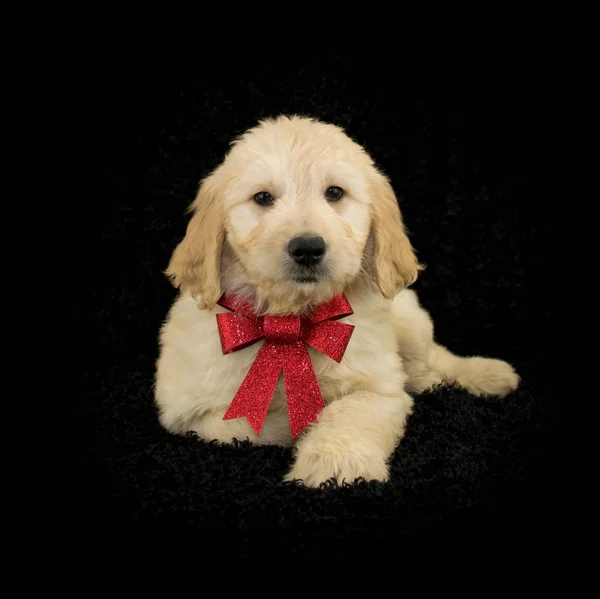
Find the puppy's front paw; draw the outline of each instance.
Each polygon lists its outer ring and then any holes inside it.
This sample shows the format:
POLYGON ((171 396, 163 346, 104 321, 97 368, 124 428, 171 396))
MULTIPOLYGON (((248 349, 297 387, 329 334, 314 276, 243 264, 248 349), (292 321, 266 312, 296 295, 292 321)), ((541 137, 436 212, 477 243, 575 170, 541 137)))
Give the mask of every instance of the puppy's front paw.
POLYGON ((511 365, 506 362, 501 360, 478 357, 465 358, 460 368, 460 371, 456 379, 457 383, 464 387, 476 396, 486 395, 503 397, 517 389, 520 382, 520 378, 511 365))
POLYGON ((316 488, 321 484, 333 478, 340 484, 344 482, 353 483, 359 478, 363 478, 368 481, 374 480, 384 482, 389 479, 389 469, 386 457, 375 447, 366 449, 350 448, 334 443, 328 443, 327 445, 315 444, 306 444, 299 448, 294 466, 284 479, 285 481, 300 480, 308 487, 316 488))

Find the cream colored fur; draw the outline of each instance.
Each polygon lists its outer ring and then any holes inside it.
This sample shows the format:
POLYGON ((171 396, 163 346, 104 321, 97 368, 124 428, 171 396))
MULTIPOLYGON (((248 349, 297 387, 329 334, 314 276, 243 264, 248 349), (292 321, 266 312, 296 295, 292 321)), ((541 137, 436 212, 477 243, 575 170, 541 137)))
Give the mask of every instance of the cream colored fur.
POLYGON ((163 427, 175 434, 194 431, 203 439, 224 442, 247 439, 257 444, 294 445, 294 463, 286 478, 314 487, 331 478, 352 483, 358 478, 385 481, 389 475, 389 459, 403 435, 414 401, 409 393, 420 393, 440 383, 456 383, 476 395, 506 395, 518 387, 519 377, 507 362, 477 357, 458 357, 434 341, 432 321, 413 291, 406 289, 416 278, 420 267, 404 228, 392 186, 361 147, 336 126, 301 117, 282 117, 262 122, 235 141, 223 163, 202 182, 186 235, 174 252, 167 273, 181 290, 160 333, 160 352, 156 376, 156 399, 163 427), (215 304, 223 292, 240 294, 253 303, 258 313, 280 315, 302 313, 344 291, 355 313, 341 320, 356 326, 341 364, 309 347, 311 359, 326 405, 318 420, 293 441, 290 434, 285 394, 281 379, 259 437, 245 419, 222 420, 225 413, 260 348, 262 341, 229 355, 222 355, 215 314, 226 311, 215 304), (299 283, 285 248, 293 236, 307 233, 322 236, 328 246, 319 282, 299 283), (346 192, 339 202, 328 202, 323 192, 334 184, 346 192), (259 206, 252 198, 263 190, 275 197, 273 206, 259 206))

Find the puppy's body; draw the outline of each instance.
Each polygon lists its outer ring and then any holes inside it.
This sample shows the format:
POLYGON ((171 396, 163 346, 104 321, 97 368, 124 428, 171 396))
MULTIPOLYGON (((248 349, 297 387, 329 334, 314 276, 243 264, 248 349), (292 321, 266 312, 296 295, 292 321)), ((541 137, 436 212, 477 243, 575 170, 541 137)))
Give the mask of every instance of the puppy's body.
POLYGON ((416 278, 419 266, 404 230, 392 188, 363 150, 336 127, 306 119, 286 117, 263 123, 240 139, 220 168, 204 181, 193 207, 195 213, 185 238, 175 251, 168 273, 182 290, 161 330, 161 354, 157 365, 156 398, 162 425, 174 434, 194 431, 203 439, 225 442, 247 438, 258 444, 295 445, 295 462, 287 478, 303 480, 306 485, 315 486, 331 478, 352 483, 356 478, 387 480, 388 460, 402 436, 414 402, 409 392, 420 392, 442 382, 457 383, 477 395, 504 395, 518 386, 518 376, 506 362, 481 358, 459 358, 434 342, 432 322, 412 291, 403 288, 416 278), (226 310, 214 304, 224 291, 251 301, 257 313, 277 315, 305 313, 343 291, 355 313, 340 320, 356 326, 340 364, 309 346, 310 357, 326 406, 317 419, 293 443, 282 379, 278 385, 259 437, 244 418, 224 421, 223 417, 262 345, 262 341, 223 356, 215 315, 226 310), (325 256, 316 267, 296 264, 289 251, 289 240, 308 234, 325 239, 325 256), (275 200, 267 206, 258 206, 253 199, 266 189, 275 200), (330 202, 325 199, 332 185, 343 189, 343 199, 330 202))

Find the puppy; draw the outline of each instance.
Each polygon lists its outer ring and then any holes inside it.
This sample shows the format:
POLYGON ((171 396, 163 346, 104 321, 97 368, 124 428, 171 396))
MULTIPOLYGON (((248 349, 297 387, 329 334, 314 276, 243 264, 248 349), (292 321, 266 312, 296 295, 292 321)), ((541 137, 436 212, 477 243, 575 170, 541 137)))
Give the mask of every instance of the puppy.
MULTIPOLYGON (((441 383, 458 384, 477 396, 504 396, 517 388, 520 379, 508 362, 478 357, 458 357, 434 341, 432 321, 409 286, 422 268, 409 241, 391 183, 375 166, 367 152, 336 126, 307 118, 284 116, 263 121, 236 140, 221 165, 204 179, 190 209, 193 214, 183 240, 174 251, 166 273, 180 292, 161 330, 155 393, 161 424, 175 435, 194 431, 200 438, 227 443, 237 438, 259 444, 294 445, 294 462, 284 480, 299 480, 313 488, 330 479, 350 483, 358 479, 387 481, 390 457, 402 437, 413 406, 412 396, 441 383), (335 322, 353 326, 342 356, 332 357, 295 337, 293 342, 307 348, 311 373, 303 384, 307 398, 314 390, 307 381, 316 376, 321 407, 314 412, 297 435, 291 436, 292 403, 288 406, 286 379, 304 371, 293 362, 278 376, 272 397, 259 408, 267 413, 262 423, 251 425, 252 418, 231 414, 231 406, 266 341, 264 337, 226 352, 219 320, 243 304, 257 319, 273 317, 305 319, 335 298, 343 298, 350 305, 335 322), (222 297, 233 298, 224 306, 222 297)), ((263 377, 260 373, 244 396, 249 403, 258 397, 263 377)), ((267 360, 264 369, 274 366, 267 360)))

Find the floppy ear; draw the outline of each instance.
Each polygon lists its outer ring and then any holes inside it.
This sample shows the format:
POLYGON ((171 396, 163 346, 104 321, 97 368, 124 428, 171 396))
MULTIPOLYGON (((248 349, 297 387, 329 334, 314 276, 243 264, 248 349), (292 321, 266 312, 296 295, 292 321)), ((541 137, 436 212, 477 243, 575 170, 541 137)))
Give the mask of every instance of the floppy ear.
POLYGON ((202 182, 198 193, 188 210, 193 213, 184 238, 175 249, 166 272, 175 287, 191 293, 201 309, 212 309, 220 297, 220 263, 224 237, 224 219, 215 175, 211 175, 202 182))
POLYGON ((419 264, 413 248, 407 235, 394 191, 387 177, 377 171, 374 181, 373 189, 372 222, 371 229, 374 243, 373 266, 373 276, 376 284, 384 297, 391 299, 403 288, 408 286, 414 282, 423 266, 419 264))

